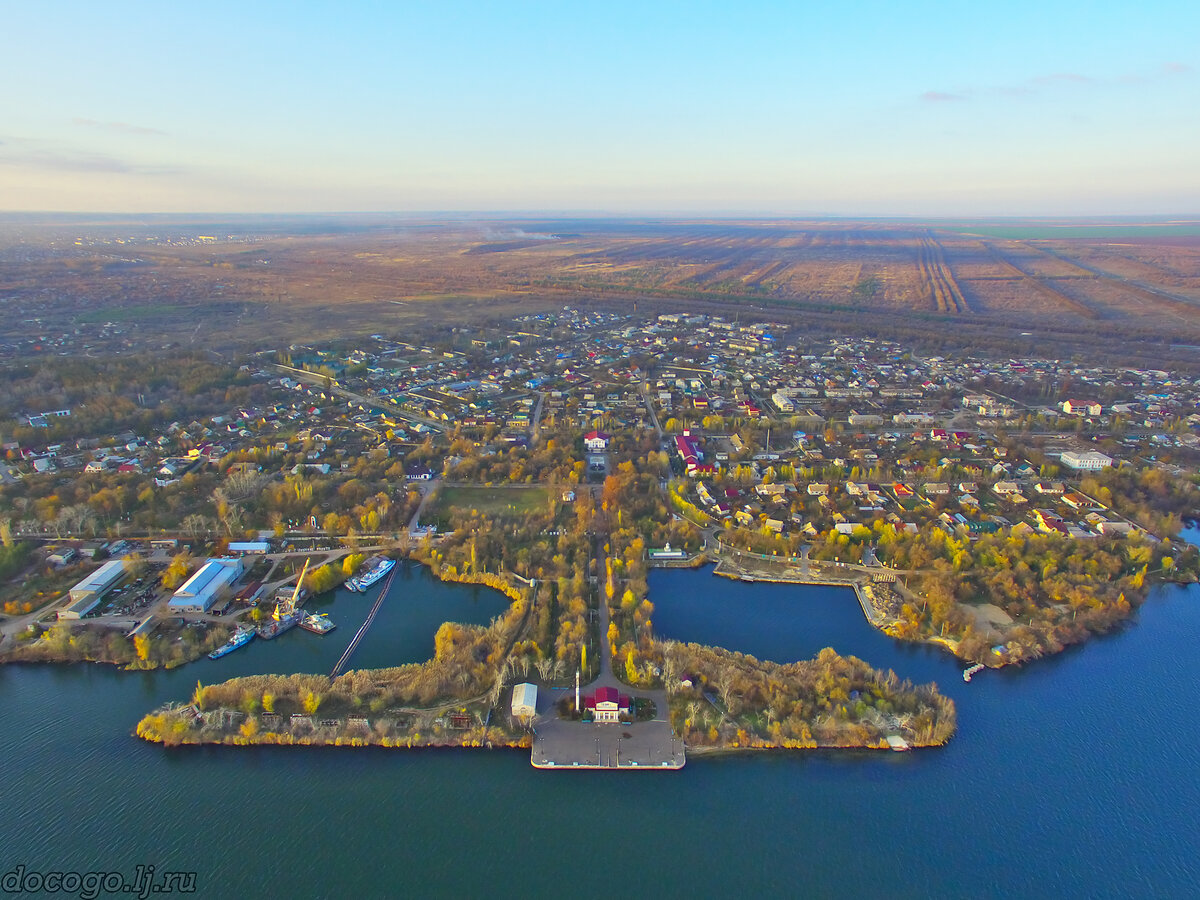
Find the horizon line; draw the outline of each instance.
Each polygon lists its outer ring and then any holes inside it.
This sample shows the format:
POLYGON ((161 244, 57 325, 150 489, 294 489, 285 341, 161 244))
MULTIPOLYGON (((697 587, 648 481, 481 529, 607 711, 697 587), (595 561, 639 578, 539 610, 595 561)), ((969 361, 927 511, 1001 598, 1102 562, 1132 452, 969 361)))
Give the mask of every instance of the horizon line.
POLYGON ((826 211, 779 212, 729 210, 696 211, 692 210, 630 211, 591 209, 575 209, 498 208, 490 209, 371 210, 237 211, 164 210, 150 211, 111 210, 0 209, 0 218, 37 216, 138 218, 175 216, 198 217, 281 217, 300 218, 357 217, 441 218, 464 219, 486 217, 534 217, 574 219, 746 219, 763 221, 780 220, 839 219, 853 221, 953 221, 986 222, 1016 220, 1060 221, 1147 220, 1159 224, 1190 224, 1200 222, 1200 212, 1081 214, 1068 213, 1006 214, 857 214, 826 211))

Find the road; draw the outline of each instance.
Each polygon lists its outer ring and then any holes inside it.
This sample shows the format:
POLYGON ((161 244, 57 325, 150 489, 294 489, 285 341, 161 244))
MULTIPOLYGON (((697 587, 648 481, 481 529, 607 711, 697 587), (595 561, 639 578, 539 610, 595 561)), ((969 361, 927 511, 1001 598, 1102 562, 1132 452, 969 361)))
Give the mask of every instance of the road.
POLYGON ((531 427, 531 443, 536 444, 538 440, 539 436, 540 423, 543 411, 546 396, 546 392, 538 392, 538 401, 536 405, 531 427))
POLYGON ((296 380, 312 385, 320 386, 331 392, 369 407, 379 408, 389 415, 416 424, 420 424, 443 433, 447 430, 445 425, 429 418, 402 411, 397 407, 387 404, 378 397, 371 397, 345 389, 333 381, 326 388, 326 377, 281 364, 273 364, 275 368, 285 372, 296 380))
POLYGON ((649 385, 648 380, 643 380, 641 387, 641 393, 645 404, 660 440, 664 433, 654 408, 652 400, 649 395, 649 385))
POLYGON ((418 489, 423 491, 423 495, 421 501, 408 524, 408 531, 410 536, 415 534, 419 528, 419 520, 430 498, 435 494, 438 487, 441 483, 441 479, 434 479, 419 485, 418 489))
POLYGON ((685 764, 685 745, 673 732, 669 720, 668 696, 666 690, 631 688, 622 684, 614 675, 607 635, 610 619, 608 604, 603 588, 605 571, 603 551, 606 535, 593 535, 592 554, 597 566, 597 577, 600 635, 599 676, 587 686, 590 693, 601 687, 613 687, 622 693, 652 700, 657 708, 654 720, 625 725, 585 723, 558 718, 555 705, 563 695, 563 689, 539 689, 537 720, 531 762, 536 768, 640 768, 675 770, 685 764))

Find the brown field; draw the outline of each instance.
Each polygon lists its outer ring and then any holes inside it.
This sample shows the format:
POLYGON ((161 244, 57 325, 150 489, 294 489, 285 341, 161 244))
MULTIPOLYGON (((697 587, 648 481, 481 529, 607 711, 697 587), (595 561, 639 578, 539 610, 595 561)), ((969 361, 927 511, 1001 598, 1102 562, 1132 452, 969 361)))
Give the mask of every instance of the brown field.
MULTIPOLYGON (((299 229, 278 222, 259 233, 248 219, 224 230, 218 241, 182 246, 146 241, 133 224, 38 224, 0 235, 0 301, 9 313, 0 324, 0 337, 65 327, 113 325, 135 344, 139 339, 268 346, 272 343, 394 330, 422 321, 481 322, 573 303, 625 308, 755 309, 779 317, 809 316, 818 321, 925 323, 942 319, 986 335, 1014 328, 1081 336, 1093 332, 1130 337, 1200 343, 1200 228, 1067 227, 995 227, 992 234, 910 222, 567 220, 504 222, 365 222, 299 229)), ((155 226, 155 233, 207 234, 217 227, 185 224, 155 226)))

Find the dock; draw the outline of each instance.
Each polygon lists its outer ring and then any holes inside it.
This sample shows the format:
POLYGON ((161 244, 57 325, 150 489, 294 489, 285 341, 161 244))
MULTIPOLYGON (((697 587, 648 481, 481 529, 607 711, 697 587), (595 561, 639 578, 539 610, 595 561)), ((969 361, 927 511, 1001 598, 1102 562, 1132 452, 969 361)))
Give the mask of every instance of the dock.
POLYGON ((388 575, 376 600, 364 621, 341 656, 335 664, 330 674, 330 678, 336 678, 343 672, 350 659, 368 630, 373 623, 385 598, 389 593, 391 584, 399 568, 395 565, 388 575))

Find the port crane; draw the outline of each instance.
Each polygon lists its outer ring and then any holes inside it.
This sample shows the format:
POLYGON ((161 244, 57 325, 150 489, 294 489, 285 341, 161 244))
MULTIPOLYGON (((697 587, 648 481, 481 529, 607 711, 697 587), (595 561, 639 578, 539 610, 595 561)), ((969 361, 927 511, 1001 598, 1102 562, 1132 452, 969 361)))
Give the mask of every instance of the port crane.
POLYGON ((307 558, 291 598, 286 601, 277 604, 272 616, 276 621, 280 621, 294 613, 297 607, 302 583, 305 576, 311 560, 307 558))

